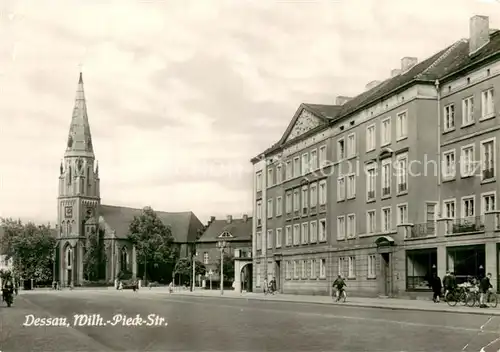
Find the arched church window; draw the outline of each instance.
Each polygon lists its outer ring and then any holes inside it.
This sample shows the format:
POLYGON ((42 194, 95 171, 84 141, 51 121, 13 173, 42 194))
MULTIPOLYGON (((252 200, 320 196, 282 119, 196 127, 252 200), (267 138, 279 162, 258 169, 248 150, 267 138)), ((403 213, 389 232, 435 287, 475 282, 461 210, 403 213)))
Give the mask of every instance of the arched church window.
POLYGON ((121 270, 127 270, 128 264, 128 257, 127 248, 125 247, 123 247, 121 251, 121 270))
POLYGON ((69 245, 67 248, 66 259, 67 263, 67 267, 70 268, 72 267, 73 256, 73 252, 71 247, 69 245))
POLYGON ((72 168, 70 165, 68 168, 68 177, 67 184, 70 185, 71 185, 72 181, 72 168))
POLYGON ((91 168, 90 165, 87 169, 87 183, 90 188, 91 182, 90 182, 91 180, 91 168))

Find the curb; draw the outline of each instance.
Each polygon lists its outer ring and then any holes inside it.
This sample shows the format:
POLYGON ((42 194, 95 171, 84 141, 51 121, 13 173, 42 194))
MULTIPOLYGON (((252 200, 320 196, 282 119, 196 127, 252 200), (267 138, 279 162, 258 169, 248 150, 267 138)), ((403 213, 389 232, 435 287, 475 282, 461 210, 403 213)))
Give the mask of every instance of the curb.
POLYGON ((262 301, 283 302, 288 303, 307 304, 324 305, 337 306, 358 307, 363 308, 384 309, 398 311, 402 310, 403 311, 448 313, 457 314, 467 314, 489 316, 500 316, 500 311, 492 311, 491 308, 483 311, 462 311, 442 309, 430 309, 414 307, 404 307, 367 304, 363 303, 353 303, 345 302, 347 303, 325 302, 299 301, 288 299, 268 299, 263 297, 229 296, 218 296, 216 295, 212 296, 194 293, 186 294, 176 294, 187 297, 191 296, 196 297, 203 297, 223 299, 231 299, 238 300, 245 299, 262 301))

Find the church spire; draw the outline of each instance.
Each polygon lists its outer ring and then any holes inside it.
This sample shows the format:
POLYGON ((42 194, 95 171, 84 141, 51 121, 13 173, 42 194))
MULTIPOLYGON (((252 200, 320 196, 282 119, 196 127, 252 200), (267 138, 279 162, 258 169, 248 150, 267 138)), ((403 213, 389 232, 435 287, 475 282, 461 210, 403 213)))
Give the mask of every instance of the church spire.
POLYGON ((78 156, 94 158, 93 148, 90 129, 87 112, 83 83, 82 73, 80 72, 72 118, 68 139, 67 147, 65 156, 78 156))

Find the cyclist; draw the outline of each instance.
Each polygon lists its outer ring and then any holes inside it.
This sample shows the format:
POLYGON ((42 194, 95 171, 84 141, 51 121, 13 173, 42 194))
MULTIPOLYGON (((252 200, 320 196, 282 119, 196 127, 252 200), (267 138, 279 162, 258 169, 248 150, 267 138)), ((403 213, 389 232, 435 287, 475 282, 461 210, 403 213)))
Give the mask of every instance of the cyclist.
POLYGON ((341 298, 343 291, 344 293, 344 288, 346 285, 345 281, 344 280, 340 274, 339 274, 337 278, 333 283, 332 286, 333 290, 332 291, 332 296, 336 289, 337 295, 337 300, 338 302, 341 298))
POLYGON ((483 279, 481 279, 479 287, 480 289, 480 308, 486 308, 487 306, 485 303, 485 297, 486 295, 490 290, 493 286, 492 286, 490 281, 492 276, 489 272, 483 279))
POLYGON ((449 292, 452 292, 453 288, 453 284, 452 283, 453 279, 450 272, 448 271, 447 270, 445 277, 444 275, 443 281, 444 295, 445 301, 449 292))

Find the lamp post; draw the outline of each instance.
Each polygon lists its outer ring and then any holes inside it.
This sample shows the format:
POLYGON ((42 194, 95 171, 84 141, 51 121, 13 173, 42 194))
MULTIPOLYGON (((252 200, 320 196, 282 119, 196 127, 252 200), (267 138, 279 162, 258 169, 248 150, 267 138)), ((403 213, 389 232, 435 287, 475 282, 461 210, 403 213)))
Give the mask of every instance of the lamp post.
POLYGON ((220 249, 221 253, 220 275, 220 286, 221 294, 222 296, 224 292, 223 289, 223 269, 224 259, 223 254, 224 256, 224 250, 227 245, 226 241, 222 240, 217 242, 217 247, 220 249))

